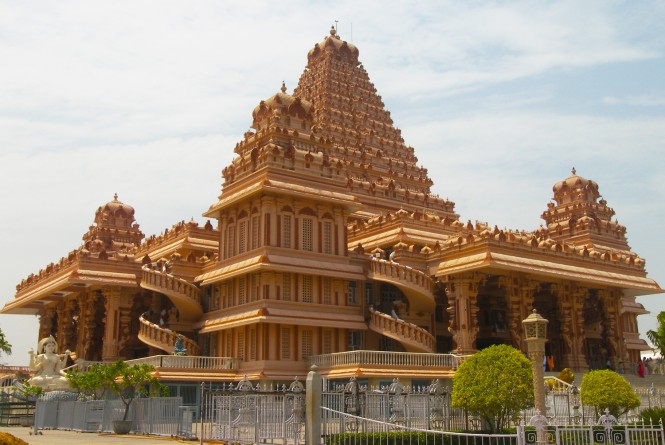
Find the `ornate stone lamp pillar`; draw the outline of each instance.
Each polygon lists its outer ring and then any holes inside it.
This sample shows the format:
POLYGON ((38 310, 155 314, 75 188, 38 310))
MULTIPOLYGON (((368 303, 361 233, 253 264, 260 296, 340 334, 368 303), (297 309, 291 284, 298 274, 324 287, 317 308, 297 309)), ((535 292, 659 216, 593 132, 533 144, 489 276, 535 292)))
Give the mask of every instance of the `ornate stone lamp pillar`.
POLYGON ((544 376, 543 363, 545 355, 545 343, 547 340, 547 328, 548 320, 539 315, 534 308, 530 315, 522 321, 527 345, 528 355, 531 361, 534 390, 534 403, 535 407, 541 414, 546 416, 546 411, 544 385, 544 376))

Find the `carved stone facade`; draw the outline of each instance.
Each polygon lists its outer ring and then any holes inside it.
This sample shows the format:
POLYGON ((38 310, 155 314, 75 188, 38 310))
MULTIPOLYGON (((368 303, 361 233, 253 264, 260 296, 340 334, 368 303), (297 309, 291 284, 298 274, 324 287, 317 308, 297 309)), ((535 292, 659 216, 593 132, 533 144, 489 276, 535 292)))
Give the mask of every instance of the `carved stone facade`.
MULTIPOLYGON (((484 223, 461 222, 452 201, 433 195, 427 169, 418 165, 414 148, 407 146, 359 59, 359 49, 341 39, 334 30, 308 53, 307 66, 291 96, 284 84, 276 94, 260 102, 252 112, 251 127, 234 149, 235 157, 223 170, 222 194, 203 215, 211 219, 203 227, 183 221, 146 240, 135 221, 133 208, 115 199, 96 210, 93 227, 83 236, 83 246, 18 284, 16 297, 2 312, 40 315, 40 338, 53 334, 62 350, 70 348, 87 361, 125 359, 172 352, 176 333, 182 334, 189 354, 226 358, 235 365, 220 375, 193 370, 170 374, 160 371, 161 378, 183 380, 238 378, 246 373, 251 379, 286 380, 308 372, 307 358, 357 350, 470 354, 489 345, 504 343, 526 351, 521 323, 534 308, 549 321, 546 355, 554 357, 556 368, 622 367, 636 361, 646 343, 639 338, 636 316, 645 312, 634 296, 661 292, 659 285, 646 277, 645 262, 627 246, 626 228, 613 221, 614 212, 600 196, 598 185, 575 172, 553 186, 553 196, 542 215, 546 225, 531 232, 502 230, 484 223)), ((408 371, 386 364, 329 371, 332 378, 351 375, 373 377, 408 371)))

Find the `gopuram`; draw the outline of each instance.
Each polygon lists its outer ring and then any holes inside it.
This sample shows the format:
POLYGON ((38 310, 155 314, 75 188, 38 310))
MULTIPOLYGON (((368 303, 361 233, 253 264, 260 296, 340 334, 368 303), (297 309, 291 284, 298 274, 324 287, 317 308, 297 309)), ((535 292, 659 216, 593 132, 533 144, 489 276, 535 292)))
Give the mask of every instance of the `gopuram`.
POLYGON ((180 364, 169 366, 159 361, 158 376, 162 381, 175 383, 242 379, 284 382, 303 375, 316 363, 325 378, 391 379, 397 376, 415 380, 453 376, 456 355, 467 355, 493 344, 508 344, 525 351, 521 322, 534 308, 549 321, 547 352, 557 370, 567 366, 575 371, 611 366, 617 369, 633 365, 648 346, 638 335, 637 316, 647 312, 635 297, 663 291, 646 275, 645 262, 627 245, 626 228, 613 219, 615 212, 599 194, 599 185, 575 172, 554 184, 551 200, 540 209, 545 224, 532 232, 504 230, 482 222, 461 221, 453 203, 434 194, 427 169, 418 165, 414 149, 406 144, 359 59, 359 49, 341 39, 334 29, 308 52, 306 67, 291 95, 284 84, 274 95, 259 102, 252 112, 251 128, 234 148, 235 159, 223 169, 222 193, 205 213, 206 225, 181 221, 159 234, 145 238, 135 220, 135 209, 116 198, 98 208, 81 246, 20 282, 15 298, 1 312, 40 316, 39 338, 55 337, 59 350, 75 350, 80 359, 108 361, 166 355, 180 364))

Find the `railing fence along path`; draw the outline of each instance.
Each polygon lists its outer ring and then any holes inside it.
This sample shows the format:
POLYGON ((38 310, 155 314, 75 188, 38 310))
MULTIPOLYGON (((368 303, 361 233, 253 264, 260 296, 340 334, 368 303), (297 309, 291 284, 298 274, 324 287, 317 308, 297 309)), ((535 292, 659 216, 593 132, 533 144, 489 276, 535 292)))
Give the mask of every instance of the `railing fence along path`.
POLYGON ((305 410, 305 385, 296 378, 290 385, 272 386, 258 384, 254 386, 245 378, 236 384, 224 384, 220 387, 203 386, 200 425, 200 433, 203 440, 215 440, 238 444, 249 444, 277 440, 285 444, 299 444, 304 440, 305 424, 304 414, 305 410))
MULTIPOLYGON (((51 429, 69 430, 83 432, 113 432, 113 421, 123 419, 125 407, 121 400, 98 400, 88 401, 66 400, 49 400, 41 399, 37 401, 35 415, 35 430, 51 429)), ((130 407, 128 419, 133 421, 132 432, 138 434, 147 434, 167 436, 177 436, 182 430, 182 397, 156 397, 135 399, 130 407)))
MULTIPOLYGON (((337 436, 350 433, 380 433, 372 439, 388 445, 396 432, 416 432, 425 434, 418 445, 442 445, 546 445, 550 444, 587 445, 598 443, 609 445, 665 445, 662 425, 636 424, 636 410, 618 420, 607 412, 599 418, 594 409, 580 404, 579 392, 574 385, 556 384, 547 392, 547 417, 528 410, 515 414, 511 424, 518 429, 516 434, 489 435, 480 433, 484 426, 481 419, 451 405, 449 384, 436 380, 427 386, 404 386, 396 378, 388 385, 373 387, 362 385, 354 378, 343 384, 323 380, 313 365, 305 386, 297 377, 288 385, 253 384, 245 378, 238 383, 202 384, 200 415, 193 426, 193 407, 183 407, 181 397, 135 399, 130 410, 134 433, 187 437, 191 439, 194 428, 203 440, 215 440, 238 444, 248 444, 278 441, 285 445, 302 443, 311 434, 307 444, 317 445, 322 439, 328 445, 353 445, 359 436, 337 436), (536 425, 542 436, 538 441, 537 429, 525 425, 536 425), (465 429, 466 433, 449 433, 465 429)), ((36 403, 35 429, 61 429, 85 432, 111 432, 113 420, 123 419, 124 406, 120 400, 97 401, 50 400, 43 398, 36 403)), ((651 387, 642 396, 653 408, 665 400, 665 395, 651 387)), ((361 445, 372 445, 367 440, 361 445)))

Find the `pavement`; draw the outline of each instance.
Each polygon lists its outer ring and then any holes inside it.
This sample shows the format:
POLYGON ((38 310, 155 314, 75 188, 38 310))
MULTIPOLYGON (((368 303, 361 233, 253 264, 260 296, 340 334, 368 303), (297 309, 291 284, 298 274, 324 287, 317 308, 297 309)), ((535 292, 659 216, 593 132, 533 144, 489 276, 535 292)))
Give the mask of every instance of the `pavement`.
POLYGON ((84 433, 72 431, 52 430, 41 430, 39 435, 32 435, 33 428, 16 426, 14 427, 0 427, 0 432, 8 433, 23 440, 31 445, 74 445, 97 444, 132 445, 175 445, 181 443, 195 445, 201 442, 198 440, 188 440, 159 436, 133 435, 134 434, 120 435, 104 433, 84 433))

